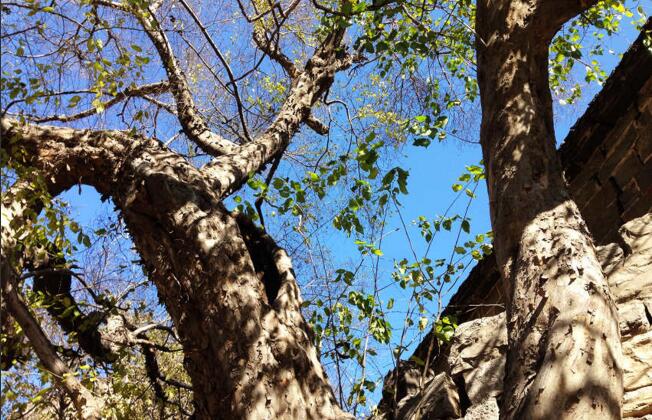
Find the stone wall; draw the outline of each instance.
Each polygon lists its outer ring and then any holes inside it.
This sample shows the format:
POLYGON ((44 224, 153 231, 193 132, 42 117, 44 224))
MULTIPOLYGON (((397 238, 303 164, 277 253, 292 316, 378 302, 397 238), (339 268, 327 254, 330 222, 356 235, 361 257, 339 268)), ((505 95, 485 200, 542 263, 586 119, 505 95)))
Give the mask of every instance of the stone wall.
MULTIPOLYGON (((388 376, 384 389, 384 405, 378 418, 419 419, 462 418, 466 420, 499 420, 499 403, 503 390, 503 382, 507 344, 507 331, 505 323, 505 311, 495 315, 473 319, 459 325, 449 346, 442 350, 436 367, 424 376, 423 369, 413 362, 405 362, 400 380, 409 379, 412 386, 393 387, 396 376, 388 376)), ((617 304, 618 309, 623 350, 622 366, 624 391, 623 407, 623 418, 652 418, 652 212, 627 223, 620 228, 618 241, 598 248, 598 256, 617 304)), ((560 387, 559 394, 565 390, 560 387)))
MULTIPOLYGON (((652 415, 652 218, 649 214, 652 210, 652 52, 643 42, 645 30, 652 31, 652 19, 649 19, 640 38, 630 48, 582 117, 574 125, 559 151, 569 188, 599 248, 600 258, 617 300, 623 340, 625 379, 624 415, 632 416, 652 415)), ((446 396, 446 410, 466 418, 489 419, 491 413, 497 413, 497 402, 479 398, 476 388, 482 385, 493 389, 493 398, 502 391, 500 358, 503 334, 505 298, 495 260, 491 255, 478 264, 450 301, 445 313, 457 315, 460 326, 452 345, 427 351, 431 341, 429 334, 416 349, 412 360, 425 360, 430 353, 432 370, 424 377, 419 376, 421 371, 409 360, 387 376, 380 407, 380 418, 444 418, 431 415, 424 416, 423 406, 434 408, 424 402, 424 395, 446 396), (411 372, 411 382, 422 386, 396 387, 397 381, 405 383, 405 372, 411 372), (472 360, 494 360, 493 367, 474 365, 472 360), (494 358, 489 358, 481 350, 486 349, 494 358), (443 387, 438 394, 432 387, 443 387), (397 403, 402 403, 400 416, 397 403)))

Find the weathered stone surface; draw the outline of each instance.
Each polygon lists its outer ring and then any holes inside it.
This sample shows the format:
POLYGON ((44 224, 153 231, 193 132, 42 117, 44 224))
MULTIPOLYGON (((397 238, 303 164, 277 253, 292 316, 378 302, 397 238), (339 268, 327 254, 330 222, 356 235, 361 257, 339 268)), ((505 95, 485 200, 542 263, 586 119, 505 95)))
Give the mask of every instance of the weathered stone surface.
POLYGON ((624 252, 618 244, 614 243, 610 243, 605 245, 596 247, 596 255, 601 265, 605 275, 609 276, 617 269, 621 266, 624 259, 624 252))
POLYGON ((505 322, 505 312, 494 316, 476 319, 459 325, 452 340, 449 359, 451 375, 455 376, 461 374, 464 379, 465 390, 472 404, 479 403, 488 398, 500 395, 502 391, 505 368, 505 353, 507 349, 507 332, 505 322))
POLYGON ((499 407, 496 398, 491 397, 484 400, 477 404, 473 405, 467 410, 463 420, 499 420, 499 407))
POLYGON ((632 253, 641 253, 652 248, 652 213, 648 213, 623 225, 619 232, 624 241, 630 248, 632 253))
POLYGON ((652 214, 648 213, 643 217, 635 219, 623 226, 621 233, 624 240, 631 250, 631 255, 627 256, 622 266, 613 272, 608 281, 614 296, 618 304, 634 300, 645 302, 652 300, 652 214))
POLYGON ((622 345, 623 349, 623 383, 625 391, 634 390, 645 387, 652 386, 652 329, 644 334, 637 335, 628 340, 623 341, 622 345))
POLYGON ((462 415, 459 396, 455 384, 449 375, 444 372, 442 372, 427 383, 423 391, 419 394, 412 397, 404 406, 400 408, 397 418, 408 420, 437 419, 453 419, 458 418, 462 415))
MULTIPOLYGON (((624 225, 619 231, 629 252, 627 256, 616 243, 601 247, 597 251, 605 272, 610 273, 608 281, 617 299, 623 345, 624 398, 623 413, 625 417, 640 417, 652 413, 652 286, 652 215, 648 214, 624 225)), ((463 386, 470 403, 464 417, 465 420, 485 420, 499 419, 498 399, 502 392, 507 342, 505 312, 496 315, 472 320, 459 325, 451 342, 447 358, 448 370, 453 378, 462 377, 457 386, 463 386)), ((448 374, 443 372, 430 381, 424 390, 419 393, 419 382, 421 371, 416 365, 407 362, 398 369, 398 379, 390 375, 397 387, 399 399, 397 418, 421 419, 450 417, 450 413, 460 408, 458 391, 448 374)))
POLYGON ((381 412, 388 411, 400 410, 408 401, 412 397, 420 392, 422 386, 434 376, 433 372, 430 369, 428 373, 422 380, 423 372, 423 367, 418 366, 416 363, 409 361, 400 361, 397 367, 386 375, 383 385, 383 398, 384 406, 379 408, 381 412))
POLYGON ((634 301, 624 302, 618 305, 619 325, 622 337, 625 338, 648 331, 651 327, 650 322, 651 324, 649 308, 652 307, 652 301, 648 302, 635 300, 634 301))
POLYGON ((652 415, 652 386, 641 388, 624 394, 623 403, 623 417, 634 417, 638 418, 645 416, 652 415))

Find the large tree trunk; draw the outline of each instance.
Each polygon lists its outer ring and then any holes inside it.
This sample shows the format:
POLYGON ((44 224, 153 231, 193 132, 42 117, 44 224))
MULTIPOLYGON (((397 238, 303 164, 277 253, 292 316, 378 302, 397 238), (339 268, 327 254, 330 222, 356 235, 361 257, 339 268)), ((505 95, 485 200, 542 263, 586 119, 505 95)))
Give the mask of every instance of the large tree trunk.
POLYGON ((555 146, 551 96, 548 84, 548 49, 550 40, 563 23, 587 7, 587 2, 566 0, 510 1, 479 0, 476 19, 478 68, 482 110, 481 142, 487 171, 491 213, 497 259, 509 298, 507 309, 509 341, 505 388, 500 416, 510 419, 620 418, 622 393, 621 351, 616 308, 595 253, 593 242, 577 207, 568 194, 555 146))
POLYGON ((184 159, 155 141, 116 131, 92 132, 52 127, 32 127, 8 120, 2 120, 2 136, 21 140, 3 144, 3 148, 12 156, 23 154, 30 159, 25 163, 47 173, 50 192, 55 195, 79 182, 94 186, 100 193, 111 197, 124 218, 151 280, 156 284, 160 300, 164 303, 175 325, 184 348, 185 366, 192 380, 195 404, 195 417, 200 419, 237 418, 347 418, 338 406, 309 335, 309 328, 300 311, 301 299, 289 258, 271 239, 243 216, 227 212, 213 189, 213 178, 207 176, 184 159))
POLYGON ((310 116, 312 106, 332 84, 336 72, 350 66, 355 58, 341 46, 345 29, 337 26, 326 36, 302 70, 296 67, 278 51, 268 51, 271 57, 280 62, 292 79, 292 88, 274 121, 256 138, 241 145, 230 143, 211 131, 195 110, 188 86, 164 32, 151 13, 126 4, 96 0, 100 4, 134 14, 156 48, 168 75, 169 88, 176 102, 179 121, 187 137, 215 159, 200 169, 158 142, 123 131, 94 131, 22 124, 14 120, 1 118, 2 148, 13 158, 41 173, 53 196, 78 183, 92 185, 103 195, 112 198, 127 225, 149 277, 156 285, 161 302, 166 306, 183 345, 186 369, 191 377, 195 404, 195 417, 199 419, 236 418, 350 418, 339 408, 310 338, 310 330, 301 313, 301 299, 289 258, 272 240, 243 216, 230 213, 223 207, 222 200, 281 154, 304 122, 320 132, 320 124, 310 116))

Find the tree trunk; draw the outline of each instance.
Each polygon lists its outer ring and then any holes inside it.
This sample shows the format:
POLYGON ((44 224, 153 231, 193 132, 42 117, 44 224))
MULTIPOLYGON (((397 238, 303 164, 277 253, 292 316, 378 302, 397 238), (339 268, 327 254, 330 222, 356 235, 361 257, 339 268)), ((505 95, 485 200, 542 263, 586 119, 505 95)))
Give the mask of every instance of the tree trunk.
POLYGON ((509 342, 501 418, 513 419, 620 418, 622 393, 621 350, 616 308, 595 253, 593 242, 577 207, 568 194, 555 146, 551 96, 548 84, 548 49, 550 40, 563 23, 583 10, 589 2, 544 0, 532 1, 499 1, 479 0, 476 19, 478 70, 482 110, 481 142, 485 161, 497 260, 509 298, 507 307, 509 342))
POLYGON ((111 197, 124 218, 149 277, 157 287, 159 297, 171 316, 183 345, 186 369, 192 379, 196 419, 233 418, 348 418, 338 406, 309 335, 309 328, 301 313, 301 299, 289 258, 271 239, 242 215, 227 213, 213 187, 213 179, 156 141, 117 131, 93 132, 45 126, 23 126, 16 121, 2 120, 2 135, 9 140, 2 147, 12 156, 28 156, 27 164, 48 174, 47 182, 52 196, 80 182, 96 187, 101 194, 111 197))

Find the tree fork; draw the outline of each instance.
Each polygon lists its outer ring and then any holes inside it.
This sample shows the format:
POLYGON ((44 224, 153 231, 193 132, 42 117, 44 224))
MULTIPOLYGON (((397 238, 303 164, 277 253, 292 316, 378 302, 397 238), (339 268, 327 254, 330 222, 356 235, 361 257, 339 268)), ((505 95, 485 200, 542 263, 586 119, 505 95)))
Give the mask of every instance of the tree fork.
POLYGON ((309 336, 309 330, 300 310, 301 299, 289 258, 267 235, 240 215, 228 213, 213 189, 211 179, 180 156, 165 149, 158 142, 116 131, 93 132, 53 127, 22 125, 16 121, 2 119, 2 135, 14 140, 3 144, 4 151, 27 157, 26 164, 49 174, 57 182, 50 194, 55 195, 81 181, 96 188, 101 193, 111 197, 123 216, 138 251, 145 263, 149 277, 157 287, 159 297, 168 309, 184 348, 185 366, 192 380, 195 404, 195 417, 199 419, 228 418, 348 418, 338 405, 309 336), (263 255, 251 255, 246 242, 259 241, 266 251, 263 255), (265 288, 266 277, 275 279, 277 290, 267 295, 265 288))

